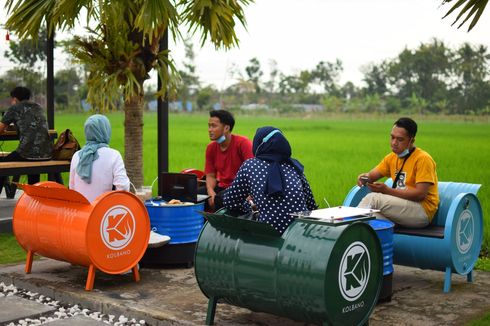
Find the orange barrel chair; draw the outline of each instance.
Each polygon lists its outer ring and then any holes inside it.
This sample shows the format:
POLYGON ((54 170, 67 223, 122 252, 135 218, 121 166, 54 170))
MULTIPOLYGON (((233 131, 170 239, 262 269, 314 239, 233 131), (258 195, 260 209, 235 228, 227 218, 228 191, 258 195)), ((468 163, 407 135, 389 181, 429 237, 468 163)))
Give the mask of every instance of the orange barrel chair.
POLYGON ((140 277, 137 265, 144 254, 148 244, 150 229, 150 223, 147 211, 143 203, 134 194, 124 191, 111 191, 100 196, 91 204, 84 196, 57 183, 48 181, 39 183, 35 185, 20 185, 24 192, 19 199, 14 210, 13 219, 13 228, 17 241, 27 252, 25 272, 30 274, 34 254, 79 265, 88 267, 88 276, 86 282, 85 290, 90 291, 93 287, 96 269, 109 274, 119 274, 132 269, 134 280, 138 282, 140 277))

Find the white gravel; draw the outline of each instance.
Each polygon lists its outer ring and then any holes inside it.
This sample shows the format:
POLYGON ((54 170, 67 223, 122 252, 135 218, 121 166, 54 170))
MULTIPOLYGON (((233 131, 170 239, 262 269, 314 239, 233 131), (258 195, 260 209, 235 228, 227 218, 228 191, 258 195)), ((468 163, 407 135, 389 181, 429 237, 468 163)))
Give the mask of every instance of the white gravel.
POLYGON ((91 310, 81 307, 78 305, 66 305, 43 295, 18 288, 11 284, 7 285, 0 281, 0 298, 3 297, 16 296, 35 301, 39 303, 57 308, 57 310, 50 316, 45 316, 38 319, 33 319, 27 318, 14 323, 7 324, 7 326, 20 326, 41 325, 55 320, 64 319, 79 315, 82 315, 104 323, 109 325, 122 326, 142 326, 147 324, 143 319, 138 321, 133 318, 127 317, 123 315, 117 316, 104 314, 100 312, 91 310))

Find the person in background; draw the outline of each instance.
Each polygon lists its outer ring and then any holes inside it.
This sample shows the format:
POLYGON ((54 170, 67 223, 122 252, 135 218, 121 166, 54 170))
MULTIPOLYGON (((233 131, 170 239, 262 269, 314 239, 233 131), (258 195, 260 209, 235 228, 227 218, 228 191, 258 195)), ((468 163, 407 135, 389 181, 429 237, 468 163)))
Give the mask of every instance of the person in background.
POLYGON ((253 140, 253 152, 256 157, 245 161, 239 170, 232 184, 225 192, 223 198, 224 207, 230 210, 246 213, 252 210, 258 210, 258 221, 269 224, 282 234, 294 219, 289 213, 314 210, 318 208, 316 204, 309 184, 304 174, 304 167, 300 162, 292 158, 290 144, 280 130, 271 126, 258 129, 253 140), (251 207, 250 200, 254 203, 256 208, 251 207))
POLYGON ((417 128, 416 122, 410 118, 404 117, 397 120, 394 124, 391 131, 391 148, 392 152, 385 156, 381 162, 368 173, 363 173, 358 176, 358 186, 368 186, 372 192, 362 199, 357 207, 379 209, 381 213, 376 216, 382 219, 387 219, 401 226, 411 228, 422 228, 427 226, 431 221, 438 207, 439 202, 438 187, 438 180, 436 170, 436 164, 428 153, 414 145, 417 128), (392 188, 382 182, 375 182, 383 177, 389 177, 394 180, 392 188))
MULTIPOLYGON (((70 167, 70 173, 69 188, 80 193, 91 202, 104 193, 114 190, 120 190, 129 191, 130 187, 130 181, 127 175, 123 160, 120 153, 116 150, 109 147, 111 135, 111 126, 107 116, 96 114, 89 117, 86 121, 84 127, 84 131, 86 139, 86 144, 78 151, 73 156, 70 167)), ((162 245, 170 241, 170 237, 158 234, 152 231, 150 233, 149 247, 154 247, 162 245)))
MULTIPOLYGON (((16 127, 19 139, 19 144, 16 150, 1 158, 0 161, 38 161, 49 160, 52 158, 53 144, 49 136, 45 111, 40 105, 31 101, 31 91, 25 87, 17 86, 10 92, 11 100, 11 105, 4 114, 0 123, 0 134, 4 133, 8 126, 12 124, 16 127)), ((39 182, 41 176, 37 175, 28 175, 28 183, 33 184, 39 182)), ((5 185, 6 177, 0 177, 0 185, 5 185)))
POLYGON ((205 192, 201 189, 199 193, 206 193, 209 196, 207 208, 217 210, 222 207, 222 194, 224 190, 230 186, 235 177, 238 170, 244 161, 253 157, 252 150, 252 144, 250 140, 243 136, 231 134, 236 121, 230 112, 223 110, 216 110, 209 113, 208 129, 209 137, 212 142, 207 145, 206 152, 205 166, 206 184, 205 192))

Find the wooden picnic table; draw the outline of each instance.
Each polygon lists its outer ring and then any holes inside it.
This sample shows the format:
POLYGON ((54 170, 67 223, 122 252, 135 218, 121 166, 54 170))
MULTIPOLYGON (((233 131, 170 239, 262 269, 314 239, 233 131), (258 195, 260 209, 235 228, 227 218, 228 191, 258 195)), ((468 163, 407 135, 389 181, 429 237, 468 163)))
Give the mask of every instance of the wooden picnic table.
MULTIPOLYGON (((69 172, 70 166, 70 160, 46 160, 44 161, 22 161, 0 162, 0 176, 7 177, 12 177, 12 182, 18 182, 21 175, 44 174, 48 174, 48 180, 54 181, 63 184, 63 180, 60 173, 69 172)), ((11 141, 18 140, 19 138, 17 131, 12 129, 4 131, 0 136, 0 141, 11 141)), ((15 184, 10 184, 6 177, 5 184, 0 185, 0 191, 4 186, 7 198, 12 198, 15 196, 16 188, 15 184)), ((51 128, 48 132, 52 140, 57 139, 57 131, 51 128)), ((11 152, 0 152, 0 158, 7 155, 11 152)))
MULTIPOLYGON (((18 134, 16 130, 5 130, 4 133, 0 134, 0 141, 4 141, 19 140, 19 138, 18 134)), ((48 132, 51 139, 53 140, 57 138, 57 131, 53 129, 49 129, 48 132)))

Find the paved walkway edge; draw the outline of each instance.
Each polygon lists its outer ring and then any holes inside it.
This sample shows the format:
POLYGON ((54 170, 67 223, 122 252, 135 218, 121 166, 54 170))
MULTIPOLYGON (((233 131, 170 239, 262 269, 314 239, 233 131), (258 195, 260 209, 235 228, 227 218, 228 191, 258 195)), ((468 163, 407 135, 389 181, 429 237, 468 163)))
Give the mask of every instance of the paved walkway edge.
MULTIPOLYGON (((73 305, 77 304, 94 311, 98 311, 105 314, 119 316, 119 315, 130 316, 138 321, 142 319, 146 321, 146 324, 157 326, 176 325, 195 325, 191 323, 177 319, 173 316, 160 311, 159 313, 158 319, 146 312, 133 308, 127 307, 123 305, 116 305, 109 302, 90 300, 75 292, 69 292, 65 289, 61 290, 57 290, 56 287, 44 284, 40 285, 36 284, 32 279, 28 281, 23 280, 11 274, 8 276, 0 273, 0 281, 7 285, 12 284, 18 288, 20 288, 47 296, 63 304, 73 305)), ((154 311, 152 315, 156 315, 154 311)))

